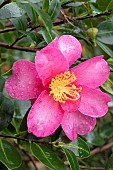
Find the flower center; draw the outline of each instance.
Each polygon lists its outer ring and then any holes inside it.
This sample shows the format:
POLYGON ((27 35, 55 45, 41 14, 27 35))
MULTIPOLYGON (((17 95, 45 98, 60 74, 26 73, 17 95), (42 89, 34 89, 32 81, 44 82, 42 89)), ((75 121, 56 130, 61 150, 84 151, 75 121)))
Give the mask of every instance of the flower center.
POLYGON ((55 101, 58 101, 62 103, 65 103, 66 100, 76 101, 77 100, 81 97, 80 96, 79 92, 81 92, 82 88, 82 87, 77 88, 74 84, 72 84, 76 79, 74 72, 70 73, 70 71, 69 71, 59 74, 56 75, 54 79, 53 77, 50 84, 49 85, 50 90, 51 88, 50 95, 52 94, 55 101))

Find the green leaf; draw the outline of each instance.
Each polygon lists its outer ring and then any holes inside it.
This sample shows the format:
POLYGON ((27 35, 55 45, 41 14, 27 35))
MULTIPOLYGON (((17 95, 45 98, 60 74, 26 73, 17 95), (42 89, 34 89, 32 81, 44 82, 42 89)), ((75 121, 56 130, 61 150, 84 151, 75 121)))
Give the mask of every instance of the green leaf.
POLYGON ((38 15, 34 8, 27 2, 28 3, 23 4, 22 6, 23 8, 26 12, 28 16, 31 20, 33 24, 37 24, 38 22, 38 15))
POLYGON ((52 0, 50 4, 50 7, 48 13, 51 17, 52 20, 54 20, 59 16, 61 8, 60 0, 52 0))
POLYGON ((54 151, 53 151, 43 144, 39 144, 31 143, 31 149, 34 156, 44 164, 48 167, 53 170, 58 170, 60 167, 60 170, 66 170, 66 168, 64 164, 57 156, 54 151))
POLYGON ((2 92, 4 87, 5 81, 5 79, 4 78, 0 76, 0 92, 2 92))
POLYGON ((43 0, 43 4, 42 9, 44 12, 48 12, 49 6, 49 0, 43 0))
POLYGON ((2 77, 9 76, 12 74, 12 69, 9 70, 1 75, 4 76, 2 77))
POLYGON ((12 169, 16 168, 20 166, 22 161, 21 162, 21 158, 20 155, 14 147, 15 146, 13 146, 8 142, 4 140, 0 140, 0 160, 8 169, 12 169))
POLYGON ((48 44, 58 35, 56 34, 55 33, 55 32, 51 30, 49 32, 46 27, 42 27, 41 32, 43 37, 47 44, 48 44))
POLYGON ((96 3, 98 4, 98 8, 102 11, 105 11, 113 8, 113 0, 109 0, 105 1, 101 0, 97 0, 96 3))
POLYGON ((79 170, 79 166, 78 162, 74 153, 68 149, 63 148, 65 154, 69 162, 70 166, 70 170, 79 170))
POLYGON ((0 19, 5 19, 16 18, 22 16, 24 12, 23 11, 22 9, 18 7, 18 6, 15 2, 11 2, 13 3, 10 3, 6 5, 0 9, 0 19))
POLYGON ((38 8, 35 4, 29 3, 32 7, 37 13, 39 16, 38 20, 41 26, 47 27, 46 28, 48 31, 52 29, 53 26, 52 23, 50 16, 42 10, 38 8))
POLYGON ((110 58, 106 61, 111 65, 113 65, 113 58, 110 58))
POLYGON ((110 20, 105 20, 107 21, 103 21, 103 22, 99 24, 97 28, 98 28, 98 32, 96 38, 98 40, 103 43, 113 45, 113 22, 110 20))
POLYGON ((110 73, 110 75, 106 82, 102 85, 101 86, 104 90, 113 95, 113 73, 110 73))
POLYGON ((2 93, 0 91, 0 130, 1 132, 4 128, 8 127, 8 126, 10 123, 13 117, 14 109, 14 105, 13 104, 8 98, 4 97, 2 93))
POLYGON ((99 132, 93 131, 92 132, 86 135, 85 136, 86 140, 87 138, 87 142, 93 145, 98 146, 102 146, 105 142, 105 141, 102 136, 99 135, 101 134, 97 133, 99 132))
POLYGON ((11 21, 18 31, 21 30, 26 30, 27 28, 27 20, 25 16, 20 16, 22 17, 19 17, 15 19, 16 18, 12 19, 11 20, 11 21))
POLYGON ((67 149, 71 150, 77 157, 84 158, 88 157, 90 153, 88 152, 90 151, 88 146, 86 142, 84 140, 79 137, 74 141, 72 141, 72 142, 68 144, 64 143, 59 143, 60 146, 67 149))
POLYGON ((113 51, 108 47, 104 44, 98 41, 96 41, 96 42, 101 49, 107 54, 111 57, 113 57, 113 51))

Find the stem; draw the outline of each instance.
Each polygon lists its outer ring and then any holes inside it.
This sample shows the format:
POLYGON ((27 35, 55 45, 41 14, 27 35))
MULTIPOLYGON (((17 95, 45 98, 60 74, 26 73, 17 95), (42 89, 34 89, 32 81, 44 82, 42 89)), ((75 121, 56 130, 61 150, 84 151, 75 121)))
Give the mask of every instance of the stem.
POLYGON ((12 136, 8 135, 0 134, 0 137, 3 138, 10 138, 20 140, 31 143, 32 142, 44 144, 52 145, 52 142, 44 142, 36 140, 33 140, 21 138, 16 136, 12 136))

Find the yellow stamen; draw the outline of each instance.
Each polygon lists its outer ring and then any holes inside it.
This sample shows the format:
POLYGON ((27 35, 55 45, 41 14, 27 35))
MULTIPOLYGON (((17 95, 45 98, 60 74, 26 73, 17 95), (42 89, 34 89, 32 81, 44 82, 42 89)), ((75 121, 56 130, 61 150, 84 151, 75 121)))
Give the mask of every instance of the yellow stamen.
POLYGON ((50 84, 49 85, 50 90, 51 88, 50 95, 52 94, 55 101, 58 101, 62 103, 65 103, 66 100, 76 101, 77 100, 80 98, 80 93, 79 95, 80 91, 81 93, 82 87, 77 88, 74 84, 72 84, 76 79, 74 72, 70 73, 70 71, 69 71, 59 74, 56 75, 54 79, 53 77, 50 84))

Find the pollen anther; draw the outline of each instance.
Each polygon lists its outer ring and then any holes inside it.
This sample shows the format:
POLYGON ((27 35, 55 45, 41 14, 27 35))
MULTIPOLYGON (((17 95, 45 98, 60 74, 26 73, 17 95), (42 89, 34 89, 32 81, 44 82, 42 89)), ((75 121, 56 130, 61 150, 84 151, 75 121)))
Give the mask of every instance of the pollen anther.
POLYGON ((67 99, 68 100, 75 101, 79 99, 80 98, 80 94, 78 93, 80 93, 82 89, 81 85, 80 87, 76 87, 73 83, 76 79, 74 72, 70 73, 72 72, 69 71, 59 74, 56 75, 54 79, 53 77, 50 84, 49 85, 50 90, 51 88, 50 93, 50 95, 53 95, 54 100, 57 101, 62 102, 60 103, 65 103, 67 99))

